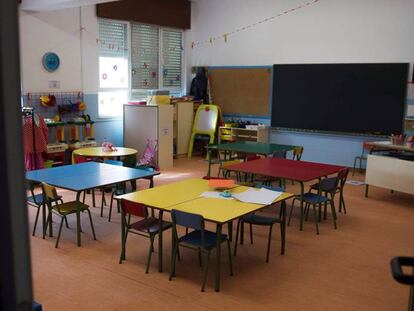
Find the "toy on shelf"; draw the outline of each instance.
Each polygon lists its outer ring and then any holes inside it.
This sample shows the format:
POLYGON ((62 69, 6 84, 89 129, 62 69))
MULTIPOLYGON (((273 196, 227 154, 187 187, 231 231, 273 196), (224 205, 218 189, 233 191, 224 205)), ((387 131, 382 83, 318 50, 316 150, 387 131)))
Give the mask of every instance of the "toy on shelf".
POLYGON ((49 131, 49 142, 47 145, 46 158, 51 161, 53 166, 60 165, 65 162, 65 152, 68 148, 65 137, 65 122, 60 121, 60 117, 56 117, 52 119, 45 119, 45 122, 48 127, 49 131))
POLYGON ((97 146, 94 136, 94 121, 91 121, 90 116, 82 114, 80 117, 73 118, 72 120, 67 122, 69 129, 69 141, 70 145, 69 145, 71 149, 76 149, 86 147, 93 147, 97 146), (84 139, 81 141, 80 136, 81 131, 84 139))

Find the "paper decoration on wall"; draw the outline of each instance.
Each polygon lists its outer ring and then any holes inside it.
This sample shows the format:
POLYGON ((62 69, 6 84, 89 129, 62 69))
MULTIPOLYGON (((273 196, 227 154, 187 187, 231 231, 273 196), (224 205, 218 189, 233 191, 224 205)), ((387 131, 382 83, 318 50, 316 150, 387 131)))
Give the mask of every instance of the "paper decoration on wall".
POLYGON ((148 81, 145 79, 143 82, 143 84, 144 86, 148 86, 148 81))
POLYGON ((163 71, 163 75, 166 76, 168 75, 168 69, 164 69, 163 71))
POLYGON ((113 66, 114 71, 116 71, 118 68, 118 66, 116 65, 113 66))
POLYGON ((321 0, 313 0, 308 2, 307 2, 296 7, 285 11, 273 16, 264 19, 248 25, 236 29, 230 32, 227 32, 221 35, 209 37, 209 39, 208 40, 198 41, 193 41, 191 44, 191 48, 194 48, 198 46, 208 44, 213 45, 214 40, 215 41, 223 38, 226 43, 228 42, 228 37, 237 33, 247 30, 256 26, 263 23, 271 21, 277 18, 290 13, 304 8, 314 4, 320 1, 321 0))
POLYGON ((148 64, 146 63, 144 63, 143 66, 145 69, 148 68, 148 64))
POLYGON ((180 81, 180 75, 177 75, 176 77, 176 81, 180 81))
POLYGON ((156 72, 154 71, 152 73, 151 72, 152 78, 156 78, 156 72))
POLYGON ((102 74, 102 79, 105 80, 108 78, 108 75, 105 73, 102 74))

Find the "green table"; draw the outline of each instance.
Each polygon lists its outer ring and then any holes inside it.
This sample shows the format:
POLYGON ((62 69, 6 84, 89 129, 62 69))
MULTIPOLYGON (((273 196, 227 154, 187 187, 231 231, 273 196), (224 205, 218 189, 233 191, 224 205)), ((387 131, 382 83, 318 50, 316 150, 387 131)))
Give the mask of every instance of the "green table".
POLYGON ((237 141, 237 142, 217 144, 213 144, 208 146, 208 169, 207 176, 210 176, 211 164, 211 154, 213 150, 235 152, 250 154, 257 154, 266 156, 272 154, 277 151, 282 151, 286 152, 294 150, 296 146, 290 145, 273 144, 245 141, 237 141))

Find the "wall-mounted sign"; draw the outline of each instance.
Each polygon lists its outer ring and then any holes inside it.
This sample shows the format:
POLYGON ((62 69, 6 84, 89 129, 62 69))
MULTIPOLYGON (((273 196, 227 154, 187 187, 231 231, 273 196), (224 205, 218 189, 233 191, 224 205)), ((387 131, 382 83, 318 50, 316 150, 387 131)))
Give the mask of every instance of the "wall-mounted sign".
POLYGON ((59 58, 57 54, 52 52, 49 52, 44 54, 42 61, 43 66, 45 69, 46 70, 50 72, 53 72, 59 68, 60 62, 59 58))

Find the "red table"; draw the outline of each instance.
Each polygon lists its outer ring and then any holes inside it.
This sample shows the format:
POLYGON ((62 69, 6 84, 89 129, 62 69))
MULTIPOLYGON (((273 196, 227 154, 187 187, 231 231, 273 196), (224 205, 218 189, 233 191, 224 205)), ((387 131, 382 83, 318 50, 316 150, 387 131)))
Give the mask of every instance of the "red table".
POLYGON ((300 196, 301 196, 300 205, 301 212, 300 221, 300 230, 303 230, 303 202, 302 197, 304 193, 304 183, 313 180, 336 173, 346 167, 327 164, 311 162, 292 160, 280 158, 262 158, 262 159, 245 162, 227 166, 226 169, 233 171, 254 174, 259 174, 265 176, 291 180, 299 182, 301 187, 301 191, 300 196))

